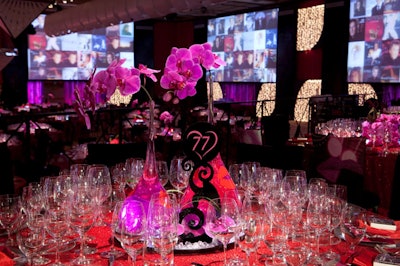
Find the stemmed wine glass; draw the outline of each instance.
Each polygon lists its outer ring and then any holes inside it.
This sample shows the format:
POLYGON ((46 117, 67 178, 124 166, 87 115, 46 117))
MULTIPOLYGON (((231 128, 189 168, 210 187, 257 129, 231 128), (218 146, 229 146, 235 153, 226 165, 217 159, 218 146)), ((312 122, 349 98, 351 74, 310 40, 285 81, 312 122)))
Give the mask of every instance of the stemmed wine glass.
POLYGON ((127 181, 128 186, 133 189, 135 187, 139 180, 142 175, 144 166, 144 160, 141 158, 128 158, 125 162, 125 168, 128 176, 127 181))
POLYGON ((232 179, 236 185, 239 189, 243 189, 246 191, 244 186, 245 182, 249 177, 250 175, 250 171, 247 165, 246 165, 242 163, 236 163, 229 165, 228 171, 232 179))
POLYGON ((252 161, 249 161, 242 163, 247 166, 249 170, 249 174, 247 177, 247 179, 244 179, 241 185, 242 185, 247 192, 248 190, 250 195, 251 194, 256 191, 257 187, 257 181, 259 172, 260 164, 259 162, 252 161))
POLYGON ((74 264, 81 265, 90 265, 94 262, 85 255, 84 251, 85 243, 85 235, 88 230, 93 226, 95 221, 96 215, 95 211, 96 205, 95 201, 93 197, 92 186, 89 184, 79 183, 74 185, 74 192, 71 197, 70 216, 70 224, 73 229, 77 231, 80 237, 81 244, 80 247, 80 253, 78 257, 73 261, 74 264))
POLYGON ((80 180, 86 176, 86 172, 89 166, 88 164, 83 164, 83 163, 81 164, 73 164, 71 165, 69 170, 70 174, 75 181, 79 181, 80 180))
POLYGON ((105 165, 98 164, 94 164, 89 166, 87 170, 87 175, 88 181, 91 185, 94 193, 93 197, 95 201, 96 205, 97 211, 98 209, 96 226, 104 226, 106 225, 103 220, 103 213, 102 209, 103 207, 103 203, 111 196, 112 192, 112 187, 111 176, 108 167, 105 165))
MULTIPOLYGON (((190 175, 190 171, 186 171, 185 168, 184 163, 184 159, 179 157, 177 158, 172 159, 170 167, 170 171, 169 180, 172 186, 177 190, 178 190, 179 195, 183 193, 183 191, 188 185, 190 175)), ((190 162, 185 162, 188 163, 190 162)))
POLYGON ((42 239, 37 237, 37 233, 29 227, 24 227, 17 231, 16 236, 18 247, 23 254, 26 258, 28 266, 38 265, 39 264, 34 264, 34 257, 43 246, 42 239))
POLYGON ((265 216, 264 208, 261 203, 258 199, 249 197, 245 197, 240 215, 241 225, 241 235, 238 240, 238 244, 240 248, 244 251, 246 255, 247 265, 251 265, 250 260, 250 254, 255 253, 262 239, 263 231, 263 227, 265 216))
MULTIPOLYGON (((340 198, 333 194, 332 194, 327 193, 327 198, 329 206, 330 218, 330 224, 329 228, 328 228, 331 233, 330 237, 329 238, 329 245, 339 244, 338 243, 333 240, 337 238, 340 242, 340 239, 335 236, 334 231, 337 228, 341 225, 343 218, 343 211, 345 208, 347 204, 344 200, 340 198)), ((338 254, 331 250, 327 252, 322 255, 330 261, 334 260, 338 260, 340 257, 338 254)))
POLYGON ((178 226, 178 206, 175 194, 171 194, 164 192, 160 192, 152 195, 150 200, 147 218, 147 228, 146 245, 148 248, 144 250, 144 261, 145 265, 174 265, 174 249, 178 239, 177 224, 178 226), (149 252, 151 247, 154 253, 149 252))
POLYGON ((223 198, 221 200, 220 207, 218 204, 218 200, 211 201, 211 205, 208 205, 206 217, 206 225, 205 227, 207 234, 213 237, 221 242, 223 246, 224 258, 224 265, 228 264, 227 263, 227 254, 226 252, 228 243, 234 238, 240 224, 240 217, 239 210, 237 204, 235 200, 231 198, 223 198))
POLYGON ((113 260, 117 258, 122 257, 125 253, 115 248, 115 238, 117 238, 121 243, 121 239, 119 237, 121 234, 120 226, 121 220, 120 216, 121 216, 122 207, 124 206, 124 201, 119 201, 114 204, 114 206, 110 224, 111 230, 111 246, 109 251, 105 251, 100 254, 102 258, 107 258, 111 260, 113 260))
POLYGON ((367 211, 359 206, 348 204, 343 211, 343 220, 340 226, 341 232, 344 240, 350 244, 349 253, 351 254, 355 252, 355 248, 361 241, 365 237, 367 228, 367 211))
POLYGON ((45 231, 46 223, 46 219, 45 214, 28 212, 26 215, 27 216, 26 221, 26 223, 29 228, 32 232, 32 238, 34 238, 34 240, 38 240, 41 241, 40 252, 35 252, 32 261, 34 265, 46 265, 50 263, 50 259, 47 258, 41 255, 41 253, 45 252, 47 247, 49 247, 48 243, 46 241, 46 229, 45 231))
POLYGON ((309 258, 309 262, 315 263, 317 265, 323 265, 323 259, 321 258, 319 249, 320 245, 320 236, 324 230, 329 229, 331 220, 330 215, 329 206, 329 202, 326 196, 318 197, 314 199, 310 199, 307 206, 307 212, 306 216, 307 224, 308 228, 315 233, 316 246, 315 250, 315 254, 309 258))
POLYGON ((45 228, 48 234, 55 239, 56 243, 55 256, 55 262, 51 265, 58 266, 62 266, 66 265, 60 261, 60 246, 62 241, 62 237, 69 231, 65 228, 69 225, 67 211, 69 208, 68 200, 64 199, 60 199, 60 195, 57 195, 53 202, 52 202, 46 206, 45 223, 45 228))
POLYGON ((20 216, 21 210, 21 204, 20 197, 14 194, 3 194, 5 195, 0 195, 0 224, 6 229, 8 237, 7 240, 6 245, 11 246, 15 244, 12 238, 12 233, 14 226, 18 221, 20 216))
POLYGON ((136 259, 138 254, 142 253, 144 247, 146 230, 147 226, 147 222, 145 210, 142 202, 134 200, 130 200, 125 202, 118 202, 115 207, 114 212, 113 218, 116 220, 114 226, 114 231, 117 238, 120 242, 123 248, 127 253, 131 262, 135 265, 136 259))
POLYGON ((160 180, 162 185, 165 187, 169 180, 169 172, 168 165, 166 161, 157 161, 157 167, 160 180))
MULTIPOLYGON (((234 190, 229 190, 225 191, 224 196, 224 198, 232 198, 236 200, 237 200, 237 202, 239 213, 241 213, 243 208, 246 208, 243 203, 246 197, 246 192, 242 189, 236 189, 234 190)), ((239 256, 238 252, 235 252, 233 257, 232 257, 227 261, 227 265, 233 266, 237 266, 244 265, 247 261, 239 256)), ((234 241, 234 245, 233 249, 235 250, 238 248, 238 244, 241 233, 242 226, 238 226, 236 229, 234 241)))

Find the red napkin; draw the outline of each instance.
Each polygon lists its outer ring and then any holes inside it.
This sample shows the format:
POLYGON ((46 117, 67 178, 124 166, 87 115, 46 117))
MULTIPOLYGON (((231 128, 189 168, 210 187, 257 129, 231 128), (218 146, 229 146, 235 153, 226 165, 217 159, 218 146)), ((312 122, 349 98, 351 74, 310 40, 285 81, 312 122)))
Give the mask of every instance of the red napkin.
POLYGON ((367 266, 372 265, 375 258, 378 253, 376 251, 369 249, 363 249, 355 258, 354 257, 353 264, 360 266, 367 266))
POLYGON ((15 265, 15 262, 8 256, 4 253, 0 251, 0 265, 5 266, 11 266, 15 265))

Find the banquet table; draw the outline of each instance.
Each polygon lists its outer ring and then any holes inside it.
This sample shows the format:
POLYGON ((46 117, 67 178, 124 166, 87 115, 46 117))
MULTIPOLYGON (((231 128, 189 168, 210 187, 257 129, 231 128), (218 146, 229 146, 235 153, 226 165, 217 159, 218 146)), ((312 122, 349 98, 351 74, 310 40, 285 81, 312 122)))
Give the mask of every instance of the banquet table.
MULTIPOLYGON (((112 263, 107 259, 102 259, 99 253, 110 250, 110 241, 111 231, 109 227, 105 226, 94 227, 87 232, 91 239, 88 244, 97 247, 97 253, 92 255, 87 256, 93 259, 92 265, 104 266, 109 265, 121 266, 130 265, 126 255, 121 258, 117 259, 112 263)), ((342 240, 339 244, 331 246, 327 245, 322 245, 320 250, 323 252, 331 250, 341 255, 341 260, 335 265, 352 265, 367 266, 372 265, 374 259, 378 253, 371 245, 361 245, 356 248, 354 259, 349 259, 349 245, 342 240)), ((222 247, 206 252, 199 250, 195 251, 175 252, 175 265, 183 266, 188 265, 201 265, 223 265, 223 257, 222 247)), ((11 258, 13 253, 3 245, 2 251, 0 253, 0 265, 5 266, 9 265, 22 266, 23 264, 13 262, 11 258)), ((61 261, 67 265, 72 265, 70 261, 78 256, 79 243, 76 243, 76 246, 71 250, 61 253, 61 261)), ((264 265, 261 259, 263 254, 272 254, 263 242, 256 253, 250 259, 255 263, 252 265, 264 265)), ((386 234, 387 237, 400 240, 400 222, 396 222, 398 230, 394 232, 378 230, 378 229, 369 228, 370 235, 379 233, 386 234)), ((245 254, 238 249, 227 249, 227 257, 230 258, 236 255, 245 259, 245 254)), ((138 256, 136 265, 144 265, 141 256, 138 256)), ((290 265, 299 265, 297 259, 293 257, 290 265)), ((115 248, 123 250, 117 244, 115 248)), ((55 255, 46 255, 47 257, 51 258, 55 255)), ((2 242, 4 243, 6 239, 3 237, 2 242)))

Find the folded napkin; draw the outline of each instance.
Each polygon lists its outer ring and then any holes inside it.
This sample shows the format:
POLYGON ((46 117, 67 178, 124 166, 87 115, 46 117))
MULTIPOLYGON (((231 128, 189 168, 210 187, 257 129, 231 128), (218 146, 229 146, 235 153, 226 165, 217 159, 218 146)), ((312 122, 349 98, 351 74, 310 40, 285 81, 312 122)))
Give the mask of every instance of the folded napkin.
POLYGON ((372 265, 373 262, 378 253, 374 250, 367 248, 363 247, 359 249, 354 253, 355 254, 349 256, 353 257, 351 260, 347 254, 346 256, 342 256, 340 261, 338 262, 336 266, 344 266, 349 264, 347 263, 351 263, 351 265, 364 266, 368 266, 372 265))
POLYGON ((400 221, 395 221, 396 226, 397 228, 395 231, 389 230, 380 229, 374 228, 368 225, 367 228, 367 233, 371 235, 375 235, 387 237, 391 239, 400 239, 400 221))
POLYGON ((367 249, 364 249, 359 255, 354 258, 353 263, 354 265, 363 266, 367 266, 372 265, 374 260, 378 253, 376 251, 367 249))

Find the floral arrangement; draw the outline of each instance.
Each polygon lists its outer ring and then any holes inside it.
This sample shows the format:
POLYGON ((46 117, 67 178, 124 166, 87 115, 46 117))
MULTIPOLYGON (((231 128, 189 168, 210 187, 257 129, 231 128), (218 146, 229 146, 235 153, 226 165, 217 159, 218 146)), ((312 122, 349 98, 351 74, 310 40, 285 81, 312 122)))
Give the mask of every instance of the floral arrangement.
POLYGON ((367 139, 367 145, 372 146, 381 146, 386 144, 390 147, 396 147, 400 146, 399 141, 400 136, 399 131, 400 119, 400 115, 388 114, 381 114, 373 121, 364 121, 362 124, 362 136, 367 139))
MULTIPOLYGON (((75 101, 74 106, 78 114, 84 118, 87 128, 91 128, 90 118, 84 110, 91 109, 94 113, 96 105, 96 98, 99 94, 103 102, 107 102, 117 89, 124 96, 135 94, 142 89, 145 91, 150 101, 154 101, 145 86, 146 77, 151 78, 154 82, 158 82, 155 73, 161 72, 158 70, 151 69, 144 65, 140 64, 138 68, 133 67, 129 68, 122 66, 126 60, 121 58, 120 60, 115 60, 104 70, 102 70, 97 73, 93 72, 84 88, 82 98, 77 88, 75 91, 75 101), (145 76, 143 84, 141 84, 141 79, 140 74, 145 76)), ((168 100, 172 98, 172 95, 176 95, 180 100, 196 94, 196 85, 198 81, 203 75, 203 69, 210 70, 226 64, 223 60, 213 53, 209 43, 202 44, 194 44, 187 48, 172 48, 171 53, 166 60, 164 72, 160 80, 161 87, 169 91, 163 99, 168 100)))

